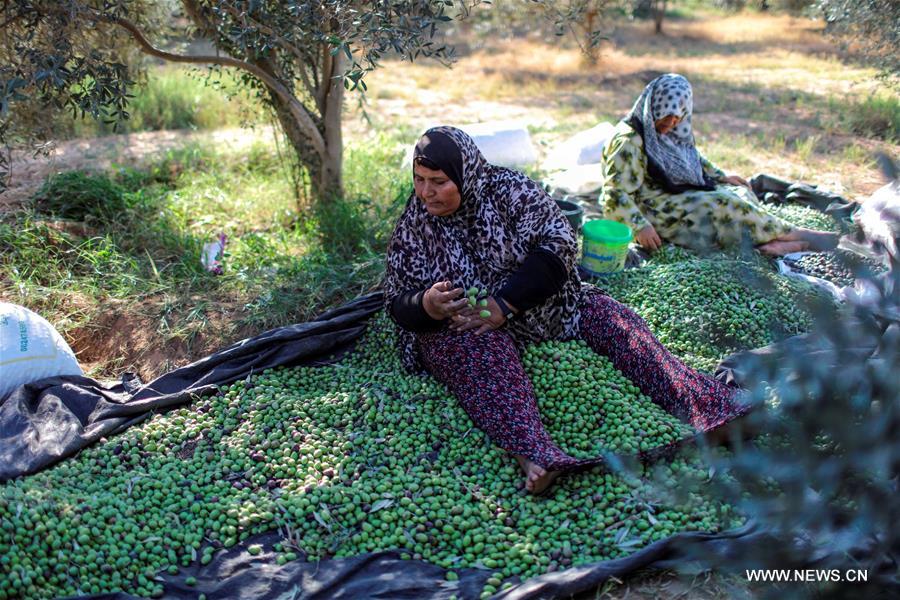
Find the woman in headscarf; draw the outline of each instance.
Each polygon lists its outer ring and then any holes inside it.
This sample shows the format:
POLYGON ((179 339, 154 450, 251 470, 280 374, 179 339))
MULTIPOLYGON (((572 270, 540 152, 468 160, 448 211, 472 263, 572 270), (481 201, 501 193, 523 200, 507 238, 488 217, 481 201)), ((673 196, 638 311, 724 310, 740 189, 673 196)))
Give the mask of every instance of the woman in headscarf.
POLYGON ((794 227, 768 212, 758 202, 747 181, 736 175, 727 175, 699 153, 695 146, 691 125, 692 109, 692 90, 689 82, 682 75, 666 74, 651 81, 637 100, 628 116, 617 125, 614 135, 604 148, 602 161, 604 182, 600 197, 606 218, 622 222, 631 228, 638 244, 651 251, 659 248, 663 240, 697 250, 737 245, 746 236, 763 254, 777 255, 806 250, 832 249, 838 241, 835 234, 794 227))
POLYGON ((404 362, 409 369, 426 370, 451 390, 471 418, 495 443, 516 457, 525 474, 527 491, 541 494, 561 471, 597 463, 599 459, 577 460, 558 448, 542 425, 533 390, 518 354, 525 344, 551 340, 584 339, 593 350, 610 358, 612 364, 661 407, 701 431, 709 431, 744 413, 746 407, 734 400, 735 390, 686 366, 664 348, 637 314, 592 286, 581 284, 576 269, 577 244, 571 227, 554 202, 539 185, 521 173, 488 164, 470 136, 450 126, 427 130, 416 146, 413 163, 414 191, 397 223, 388 248, 385 287, 386 309, 399 326, 404 362), (464 290, 473 287, 488 290, 487 307, 469 308, 464 290))

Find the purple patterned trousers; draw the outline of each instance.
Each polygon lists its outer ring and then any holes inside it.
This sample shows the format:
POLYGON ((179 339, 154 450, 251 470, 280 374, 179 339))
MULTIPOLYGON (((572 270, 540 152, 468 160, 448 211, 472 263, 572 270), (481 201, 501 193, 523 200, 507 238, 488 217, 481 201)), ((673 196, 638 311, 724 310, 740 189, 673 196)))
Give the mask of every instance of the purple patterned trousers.
MULTIPOLYGON (((568 455, 553 442, 541 421, 533 388, 525 372, 512 338, 500 328, 477 336, 473 332, 458 333, 447 330, 435 333, 417 334, 417 342, 425 366, 434 377, 449 388, 478 427, 487 433, 494 443, 513 454, 521 455, 547 469, 569 469, 598 462, 598 459, 576 459, 568 455)), ((735 390, 687 366, 667 350, 653 335, 644 321, 632 309, 599 292, 583 294, 579 336, 597 353, 608 357, 614 366, 663 409, 702 432, 709 431, 744 413, 746 408, 735 401, 735 390)))

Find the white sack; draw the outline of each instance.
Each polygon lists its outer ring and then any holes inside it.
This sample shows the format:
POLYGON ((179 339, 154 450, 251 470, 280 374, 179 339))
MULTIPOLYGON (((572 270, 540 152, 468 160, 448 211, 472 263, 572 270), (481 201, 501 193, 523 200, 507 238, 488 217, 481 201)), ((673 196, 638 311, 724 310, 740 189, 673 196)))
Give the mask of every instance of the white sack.
POLYGON ((0 302, 0 400, 18 386, 48 377, 63 375, 84 375, 72 350, 62 337, 48 321, 26 308, 13 304, 0 302))
POLYGON ((590 195, 599 192, 603 182, 601 163, 575 166, 567 170, 555 173, 544 179, 543 183, 553 192, 559 192, 569 195, 590 195))
POLYGON ((785 261, 784 259, 796 261, 808 254, 814 254, 811 252, 797 252, 787 254, 775 260, 780 274, 810 283, 828 292, 838 302, 843 302, 845 298, 845 287, 840 287, 833 283, 825 279, 809 275, 800 271, 792 269, 785 261))
MULTIPOLYGON (((455 126, 469 134, 473 139, 489 163, 500 166, 509 167, 517 167, 531 165, 537 161, 537 153, 527 129, 521 122, 515 122, 504 121, 479 123, 455 126)), ((414 145, 408 152, 403 167, 411 167, 414 145)))

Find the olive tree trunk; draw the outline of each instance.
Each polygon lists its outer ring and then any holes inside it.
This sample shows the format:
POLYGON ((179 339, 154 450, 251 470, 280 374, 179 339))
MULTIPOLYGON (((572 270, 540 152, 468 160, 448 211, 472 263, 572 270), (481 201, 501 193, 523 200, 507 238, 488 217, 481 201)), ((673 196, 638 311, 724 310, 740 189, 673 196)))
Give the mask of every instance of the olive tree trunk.
POLYGON ((667 6, 667 0, 655 0, 652 8, 655 28, 655 32, 658 36, 663 33, 662 27, 667 6))
MULTIPOLYGON (((340 75, 343 64, 342 55, 332 57, 327 50, 323 50, 324 57, 319 64, 321 79, 315 92, 314 100, 318 114, 310 115, 315 127, 315 136, 311 134, 308 126, 298 120, 293 105, 297 98, 286 98, 270 89, 269 100, 284 134, 295 153, 299 162, 308 172, 312 197, 318 200, 328 200, 341 195, 343 190, 342 173, 343 139, 341 130, 344 88, 340 75), (323 144, 317 148, 313 141, 317 136, 322 140, 323 144)), ((260 65, 263 69, 268 69, 270 65, 260 65)))
MULTIPOLYGON (((314 77, 304 71, 301 83, 293 82, 279 71, 276 60, 262 59, 251 62, 228 56, 188 56, 171 53, 154 47, 134 23, 119 17, 110 17, 109 21, 127 30, 144 53, 170 62, 196 64, 210 64, 240 69, 253 75, 267 89, 269 102, 299 162, 309 172, 312 197, 318 201, 329 200, 342 194, 342 149, 341 117, 344 91, 342 78, 343 58, 341 54, 334 55, 325 47, 320 48, 314 77), (299 93, 294 89, 295 85, 302 86, 299 93)), ((201 34, 212 30, 211 26, 192 2, 185 0, 184 4, 194 9, 188 11, 201 34)))

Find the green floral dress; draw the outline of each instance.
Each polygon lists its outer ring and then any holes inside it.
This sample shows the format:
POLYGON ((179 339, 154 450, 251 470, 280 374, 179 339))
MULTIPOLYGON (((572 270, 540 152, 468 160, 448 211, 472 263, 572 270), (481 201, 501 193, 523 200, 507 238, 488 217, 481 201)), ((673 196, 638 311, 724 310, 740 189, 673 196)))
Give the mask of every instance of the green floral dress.
MULTIPOLYGON (((662 239, 686 247, 699 250, 738 244, 746 231, 754 245, 766 243, 790 231, 793 226, 770 214, 759 203, 752 192, 745 187, 723 184, 710 191, 701 190, 672 194, 661 188, 647 173, 647 161, 641 136, 624 121, 618 124, 612 137, 605 147, 602 158, 604 181, 599 200, 606 218, 626 224, 636 233, 651 224, 662 239)), ((701 163, 705 172, 719 182, 726 174, 701 155, 701 163)))

